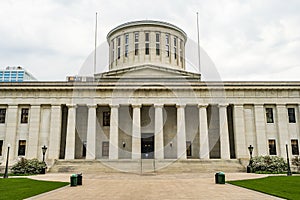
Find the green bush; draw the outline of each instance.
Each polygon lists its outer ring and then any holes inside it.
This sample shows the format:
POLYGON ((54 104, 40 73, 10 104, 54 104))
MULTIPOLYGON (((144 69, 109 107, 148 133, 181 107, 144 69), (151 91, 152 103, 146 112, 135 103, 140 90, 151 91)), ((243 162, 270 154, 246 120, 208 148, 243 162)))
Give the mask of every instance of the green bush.
POLYGON ((287 164, 283 158, 282 157, 274 156, 257 156, 259 157, 254 157, 252 160, 251 166, 252 168, 252 172, 261 173, 282 173, 287 171, 287 164))
POLYGON ((46 167, 46 164, 44 162, 40 161, 37 159, 29 159, 21 158, 21 160, 17 163, 14 165, 13 165, 11 169, 13 174, 39 174, 43 171, 41 170, 46 167))

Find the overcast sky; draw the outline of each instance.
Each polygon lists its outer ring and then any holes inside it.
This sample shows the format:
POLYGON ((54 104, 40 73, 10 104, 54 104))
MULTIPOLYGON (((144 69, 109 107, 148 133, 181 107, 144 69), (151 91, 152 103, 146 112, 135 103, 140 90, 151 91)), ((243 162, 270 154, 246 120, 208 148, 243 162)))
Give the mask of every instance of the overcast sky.
MULTIPOLYGON (((243 80, 247 81, 256 80, 262 81, 269 80, 299 80, 300 70, 300 0, 175 0, 151 0, 145 1, 127 0, 21 0, 0 0, 0 69, 9 66, 22 66, 40 80, 64 80, 67 75, 78 74, 83 64, 94 49, 95 12, 99 12, 98 25, 98 44, 100 45, 106 42, 106 34, 113 28, 125 22, 136 20, 159 20, 169 22, 183 29, 191 40, 197 41, 196 12, 199 12, 200 22, 200 33, 201 47, 211 58, 223 80, 243 80)), ((96 69, 102 71, 107 69, 96 69)))

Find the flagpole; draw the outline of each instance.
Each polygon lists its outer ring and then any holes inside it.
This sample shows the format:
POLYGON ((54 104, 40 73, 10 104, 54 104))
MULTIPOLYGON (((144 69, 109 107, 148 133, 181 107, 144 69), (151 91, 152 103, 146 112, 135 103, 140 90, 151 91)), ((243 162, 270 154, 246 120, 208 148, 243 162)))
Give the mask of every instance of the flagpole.
POLYGON ((95 32, 95 42, 94 57, 94 76, 96 73, 96 56, 97 42, 97 20, 98 16, 97 15, 97 11, 96 13, 96 17, 95 32))
POLYGON ((200 58, 200 54, 201 56, 200 51, 200 38, 199 25, 198 12, 196 13, 197 15, 197 32, 198 46, 198 61, 199 75, 201 72, 201 64, 200 61, 201 63, 200 58))

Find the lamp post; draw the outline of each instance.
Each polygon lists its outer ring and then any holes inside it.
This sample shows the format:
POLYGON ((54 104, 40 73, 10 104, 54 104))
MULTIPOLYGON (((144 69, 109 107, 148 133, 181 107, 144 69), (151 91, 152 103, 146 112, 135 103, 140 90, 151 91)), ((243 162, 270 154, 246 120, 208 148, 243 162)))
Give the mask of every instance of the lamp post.
POLYGON ((288 167, 287 176, 292 176, 291 170, 290 167, 289 159, 288 148, 288 144, 286 144, 286 148, 287 158, 287 163, 288 167))
POLYGON ((3 178, 8 178, 8 168, 9 156, 10 144, 8 144, 7 149, 8 147, 7 152, 7 156, 6 163, 5 172, 3 178))
POLYGON ((43 162, 45 162, 45 155, 47 150, 47 146, 44 145, 42 148, 43 158, 43 162))
POLYGON ((251 165, 252 163, 252 155, 254 147, 253 147, 251 144, 248 148, 250 154, 250 158, 249 163, 247 167, 247 173, 251 173, 252 171, 251 165))

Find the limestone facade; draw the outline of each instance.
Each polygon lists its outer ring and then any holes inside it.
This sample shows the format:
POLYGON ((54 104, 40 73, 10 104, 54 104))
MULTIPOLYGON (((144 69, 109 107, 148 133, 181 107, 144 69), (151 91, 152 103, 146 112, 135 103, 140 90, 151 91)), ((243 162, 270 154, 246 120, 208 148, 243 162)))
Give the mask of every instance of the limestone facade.
MULTIPOLYGON (((112 52, 118 51, 116 45, 110 47, 110 54, 111 60, 110 71, 95 75, 96 82, 44 82, 0 83, 0 139, 1 149, 0 162, 4 165, 6 158, 7 145, 11 145, 9 160, 12 164, 20 157, 43 159, 41 148, 45 144, 48 148, 46 155, 47 163, 57 159, 71 160, 76 159, 96 160, 149 159, 163 160, 172 159, 230 159, 249 158, 248 145, 254 146, 253 155, 275 155, 286 157, 285 144, 289 146, 290 155, 294 156, 299 155, 300 123, 300 82, 204 82, 200 80, 200 75, 184 71, 186 65, 176 61, 171 49, 169 63, 166 62, 165 49, 160 51, 161 55, 152 57, 155 51, 145 56, 145 50, 140 50, 137 61, 134 55, 128 54, 128 60, 123 60, 125 47, 123 43, 125 35, 129 33, 129 41, 133 39, 133 34, 137 32, 141 35, 148 31, 151 45, 156 32, 163 38, 167 34, 185 42, 186 38, 185 33, 175 26, 160 22, 150 21, 126 23, 114 29, 108 35, 109 44, 120 36, 122 45, 120 58, 112 59, 112 52)), ((146 40, 142 39, 138 41, 143 45, 146 40)), ((161 45, 165 45, 161 38, 161 45)))

